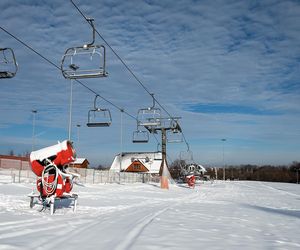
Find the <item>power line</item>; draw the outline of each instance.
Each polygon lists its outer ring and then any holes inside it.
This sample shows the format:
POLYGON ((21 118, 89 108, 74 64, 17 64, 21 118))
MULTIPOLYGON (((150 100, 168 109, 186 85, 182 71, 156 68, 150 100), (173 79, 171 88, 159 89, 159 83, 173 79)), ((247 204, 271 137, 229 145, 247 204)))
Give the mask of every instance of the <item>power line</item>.
MULTIPOLYGON (((119 60, 134 78, 141 86, 154 100, 166 113, 172 120, 173 118, 170 113, 166 110, 154 96, 147 88, 143 83, 137 76, 129 67, 125 62, 112 47, 106 40, 99 32, 96 28, 88 19, 80 9, 73 1, 74 0, 70 0, 73 5, 86 21, 95 31, 97 34, 111 50, 113 53, 119 60)), ((182 133, 183 138, 188 150, 189 150, 189 146, 185 136, 183 132, 182 133)))

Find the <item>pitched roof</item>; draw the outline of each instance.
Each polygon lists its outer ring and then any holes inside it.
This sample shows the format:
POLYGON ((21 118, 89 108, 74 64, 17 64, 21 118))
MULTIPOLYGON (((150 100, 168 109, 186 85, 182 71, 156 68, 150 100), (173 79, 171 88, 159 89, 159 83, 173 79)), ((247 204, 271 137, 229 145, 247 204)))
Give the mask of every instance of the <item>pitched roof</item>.
POLYGON ((89 163, 89 161, 85 158, 76 158, 76 160, 71 164, 83 164, 85 160, 86 161, 89 163))

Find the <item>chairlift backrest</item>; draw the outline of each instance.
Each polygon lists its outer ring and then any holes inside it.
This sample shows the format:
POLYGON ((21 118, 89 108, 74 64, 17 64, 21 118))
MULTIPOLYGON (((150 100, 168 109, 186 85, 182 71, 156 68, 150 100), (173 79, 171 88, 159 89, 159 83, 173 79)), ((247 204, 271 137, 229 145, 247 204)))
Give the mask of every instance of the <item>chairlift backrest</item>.
POLYGON ((138 129, 139 130, 134 131, 133 133, 133 137, 132 142, 135 143, 148 143, 149 139, 149 133, 147 131, 143 131, 138 129))
POLYGON ((95 45, 87 46, 85 45, 81 47, 76 47, 67 49, 62 59, 61 66, 61 70, 64 77, 68 79, 77 79, 92 78, 105 77, 108 75, 105 68, 106 61, 105 60, 105 47, 102 45, 95 45))
POLYGON ((12 49, 10 48, 0 48, 0 79, 7 78, 12 78, 16 75, 18 68, 18 67, 14 53, 12 49))

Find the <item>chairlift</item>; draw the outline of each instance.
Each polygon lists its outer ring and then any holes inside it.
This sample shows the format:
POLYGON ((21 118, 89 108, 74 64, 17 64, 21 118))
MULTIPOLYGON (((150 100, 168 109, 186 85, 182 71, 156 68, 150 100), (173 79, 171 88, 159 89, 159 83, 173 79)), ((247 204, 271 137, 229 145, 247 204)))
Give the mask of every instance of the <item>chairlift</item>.
POLYGON ((62 59, 61 65, 61 69, 63 76, 67 79, 76 79, 93 78, 106 77, 108 74, 105 69, 106 59, 105 47, 102 45, 94 45, 95 39, 95 28, 93 23, 94 19, 88 19, 88 21, 91 25, 93 29, 93 39, 91 43, 83 45, 84 46, 74 47, 67 49, 62 59))
POLYGON ((137 118, 138 122, 138 126, 144 126, 149 127, 160 126, 161 124, 161 111, 160 109, 155 107, 155 103, 154 94, 151 94, 153 100, 153 104, 152 107, 139 109, 138 112, 137 118))
POLYGON ((13 51, 11 48, 0 48, 0 79, 11 78, 12 78, 16 75, 18 68, 18 67, 14 52, 13 51))
POLYGON ((187 146, 188 147, 186 151, 181 151, 179 157, 181 162, 185 162, 186 166, 188 164, 190 164, 194 162, 193 156, 193 152, 190 149, 188 143, 187 146))
POLYGON ((167 142, 170 143, 179 143, 183 142, 183 139, 182 130, 178 122, 178 119, 180 118, 171 118, 170 127, 171 129, 167 131, 167 142))
POLYGON ((94 108, 88 111, 88 119, 87 126, 90 127, 107 127, 111 125, 112 121, 111 114, 109 109, 105 109, 97 107, 96 104, 97 97, 99 97, 99 95, 96 95, 94 101, 94 108))
POLYGON ((182 132, 181 132, 178 130, 171 130, 167 131, 167 142, 170 143, 179 143, 183 142, 183 137, 182 132))
POLYGON ((144 131, 138 128, 140 127, 137 127, 137 129, 137 130, 133 132, 133 137, 132 142, 135 143, 148 143, 149 139, 149 135, 148 131, 144 131))

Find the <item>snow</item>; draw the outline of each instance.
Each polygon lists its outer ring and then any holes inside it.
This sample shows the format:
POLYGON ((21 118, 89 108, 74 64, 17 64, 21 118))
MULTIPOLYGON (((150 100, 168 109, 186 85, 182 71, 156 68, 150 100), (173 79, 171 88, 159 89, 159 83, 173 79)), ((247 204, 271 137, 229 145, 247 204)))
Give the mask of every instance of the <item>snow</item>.
POLYGON ((140 184, 106 184, 75 186, 74 190, 79 196, 77 211, 73 212, 68 203, 62 203, 51 217, 49 210, 39 212, 41 206, 37 205, 32 209, 29 208, 29 199, 27 195, 35 188, 33 183, 11 183, 11 177, 0 176, 0 249, 111 249, 121 250, 192 249, 300 249, 300 185, 280 183, 250 182, 211 182, 198 183, 193 190, 184 185, 170 185, 170 190, 162 190, 156 183, 140 184))

